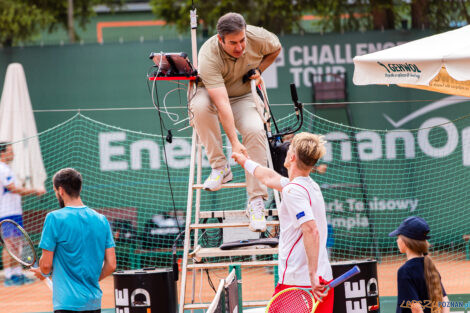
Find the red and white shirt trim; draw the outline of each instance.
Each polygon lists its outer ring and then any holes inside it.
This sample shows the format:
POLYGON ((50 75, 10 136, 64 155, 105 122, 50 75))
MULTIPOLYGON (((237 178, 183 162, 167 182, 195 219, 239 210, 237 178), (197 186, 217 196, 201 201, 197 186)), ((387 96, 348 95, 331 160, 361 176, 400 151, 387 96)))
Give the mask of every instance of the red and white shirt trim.
POLYGON ((279 269, 280 284, 291 285, 311 285, 308 268, 308 262, 302 237, 301 225, 306 222, 311 220, 315 220, 320 236, 319 258, 318 261, 317 274, 327 280, 332 280, 332 274, 331 266, 329 262, 326 248, 327 234, 327 225, 324 200, 319 186, 309 177, 297 177, 289 182, 288 178, 284 178, 280 181, 283 186, 282 195, 282 200, 279 212, 280 227, 281 229, 279 247, 279 269))

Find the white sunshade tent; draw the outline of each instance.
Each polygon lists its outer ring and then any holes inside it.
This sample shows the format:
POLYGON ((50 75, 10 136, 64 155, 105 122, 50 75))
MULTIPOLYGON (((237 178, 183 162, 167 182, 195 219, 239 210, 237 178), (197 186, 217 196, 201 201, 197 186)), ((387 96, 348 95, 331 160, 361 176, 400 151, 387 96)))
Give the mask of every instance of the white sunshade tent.
POLYGON ((47 177, 40 148, 35 121, 25 75, 22 65, 18 63, 13 63, 8 66, 5 78, 0 104, 0 142, 11 142, 15 156, 11 166, 17 177, 26 188, 44 189, 44 182, 47 177))
POLYGON ((353 81, 357 85, 380 84, 396 84, 403 87, 422 89, 454 95, 470 97, 470 25, 458 29, 427 37, 388 49, 365 55, 357 56, 353 59, 355 67, 353 81))

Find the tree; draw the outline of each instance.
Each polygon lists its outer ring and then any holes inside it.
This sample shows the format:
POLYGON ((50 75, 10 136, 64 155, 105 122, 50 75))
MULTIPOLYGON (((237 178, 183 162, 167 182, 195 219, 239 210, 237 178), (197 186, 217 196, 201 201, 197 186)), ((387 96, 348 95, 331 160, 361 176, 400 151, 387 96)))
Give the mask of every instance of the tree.
POLYGON ((311 7, 314 14, 322 17, 314 22, 323 32, 333 31, 337 32, 361 30, 370 29, 370 15, 368 1, 360 0, 351 3, 349 0, 320 0, 316 1, 312 0, 311 7))
POLYGON ((54 20, 53 16, 44 12, 35 5, 16 0, 2 0, 0 3, 0 44, 5 47, 11 46, 19 42, 32 38, 37 35, 38 35, 41 29, 54 20))
POLYGON ((74 27, 74 0, 68 0, 67 7, 67 28, 70 42, 76 42, 76 33, 74 27))
POLYGON ((374 30, 387 29, 395 29, 395 19, 393 7, 393 0, 370 0, 370 12, 372 16, 372 26, 374 30))
POLYGON ((89 22, 91 17, 95 15, 93 7, 98 4, 107 4, 112 10, 123 3, 124 0, 29 0, 0 0, 0 43, 4 46, 11 46, 19 42, 26 41, 33 38, 38 35, 41 30, 47 29, 53 31, 60 27, 66 29, 69 35, 69 39, 72 44, 78 38, 74 24, 75 19, 79 26, 84 29, 89 22))
POLYGON ((312 0, 310 4, 314 12, 323 18, 317 22, 323 31, 345 31, 379 29, 396 29, 400 24, 395 21, 404 21, 403 25, 410 23, 413 29, 430 29, 439 32, 457 26, 465 24, 470 24, 470 1, 466 0, 365 0, 312 0))
MULTIPOLYGON (((299 22, 302 16, 302 8, 306 6, 308 1, 304 0, 294 0, 290 1, 280 0, 241 0, 237 1, 231 0, 222 0, 217 2, 207 1, 196 1, 195 6, 197 10, 198 19, 203 21, 202 26, 205 31, 210 31, 215 32, 216 23, 220 16, 229 12, 236 12, 242 14, 249 25, 261 26, 275 33, 291 33, 294 28, 299 26, 299 22)), ((189 29, 189 12, 192 7, 192 1, 186 0, 151 0, 152 11, 159 17, 165 19, 167 23, 176 24, 180 31, 184 31, 189 29)))
POLYGON ((425 28, 429 28, 429 18, 428 20, 429 12, 429 0, 413 0, 411 4, 411 27, 414 29, 425 28))
POLYGON ((470 24, 470 19, 469 15, 470 9, 470 1, 464 0, 429 0, 425 2, 428 6, 424 6, 420 9, 424 10, 423 14, 427 14, 428 19, 421 24, 417 24, 415 28, 422 28, 423 24, 425 28, 428 23, 429 28, 439 31, 444 30, 464 24, 470 24))
MULTIPOLYGON (((93 9, 94 6, 100 4, 105 4, 113 10, 124 2, 124 0, 48 0, 34 0, 34 3, 44 12, 53 16, 55 21, 48 25, 49 31, 53 31, 60 27, 66 30, 69 36, 69 41, 72 43, 79 39, 75 29, 75 21, 77 21, 79 26, 84 29, 89 22, 91 17, 96 14, 93 9)), ((20 0, 31 2, 31 0, 20 0)))
MULTIPOLYGON (((311 14, 321 17, 314 22, 322 32, 332 31, 341 32, 347 31, 391 29, 402 27, 410 21, 413 28, 423 28, 441 31, 463 22, 470 25, 470 0, 270 0, 229 0, 207 1, 194 1, 199 17, 203 22, 203 30, 215 32, 215 26, 219 17, 225 13, 232 11, 241 13, 249 24, 262 26, 276 33, 290 33, 302 29, 300 22, 303 15, 311 14)), ((176 24, 181 32, 189 29, 189 13, 193 0, 150 0, 154 14, 172 24, 176 24)))

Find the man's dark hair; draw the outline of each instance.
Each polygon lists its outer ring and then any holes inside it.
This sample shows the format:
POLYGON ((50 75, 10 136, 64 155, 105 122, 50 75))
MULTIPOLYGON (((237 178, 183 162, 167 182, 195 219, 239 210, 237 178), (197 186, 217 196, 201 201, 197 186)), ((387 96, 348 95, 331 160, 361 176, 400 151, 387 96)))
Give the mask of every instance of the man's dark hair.
POLYGON ((0 153, 1 153, 5 152, 9 144, 5 142, 0 142, 0 153))
POLYGON ((242 15, 241 15, 237 13, 230 12, 220 17, 217 23, 217 32, 222 39, 223 41, 227 34, 236 33, 246 29, 246 23, 242 15))
POLYGON ((53 180, 53 184, 56 189, 62 187, 69 196, 73 198, 76 198, 80 195, 82 183, 82 177, 80 173, 76 170, 72 168, 65 168, 60 170, 54 175, 53 180))

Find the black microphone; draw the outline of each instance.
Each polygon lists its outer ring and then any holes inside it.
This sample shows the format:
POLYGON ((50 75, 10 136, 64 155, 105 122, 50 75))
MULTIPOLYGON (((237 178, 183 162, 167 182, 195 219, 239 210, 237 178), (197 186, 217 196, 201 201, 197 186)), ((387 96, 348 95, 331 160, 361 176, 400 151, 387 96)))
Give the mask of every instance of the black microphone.
POLYGON ((290 86, 291 93, 291 97, 294 103, 297 104, 298 100, 298 97, 295 84, 293 83, 291 83, 290 86))

